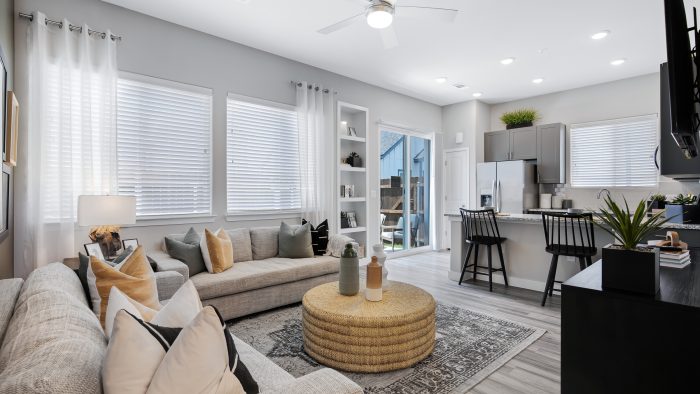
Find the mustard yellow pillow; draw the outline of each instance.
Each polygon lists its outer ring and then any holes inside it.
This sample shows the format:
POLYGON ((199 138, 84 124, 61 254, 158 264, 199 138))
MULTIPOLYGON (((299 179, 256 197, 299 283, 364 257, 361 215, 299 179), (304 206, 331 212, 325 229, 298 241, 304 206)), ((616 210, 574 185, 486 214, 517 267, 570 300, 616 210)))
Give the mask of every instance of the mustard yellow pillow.
POLYGON ((141 246, 138 246, 136 250, 120 264, 114 267, 94 256, 91 256, 88 271, 88 282, 94 311, 98 316, 104 329, 107 306, 111 289, 113 285, 130 298, 149 308, 156 310, 161 308, 159 301, 155 276, 141 246))
POLYGON ((200 244, 201 251, 208 273, 220 273, 232 267, 234 262, 233 255, 233 248, 231 239, 225 230, 219 229, 216 234, 206 228, 200 244))

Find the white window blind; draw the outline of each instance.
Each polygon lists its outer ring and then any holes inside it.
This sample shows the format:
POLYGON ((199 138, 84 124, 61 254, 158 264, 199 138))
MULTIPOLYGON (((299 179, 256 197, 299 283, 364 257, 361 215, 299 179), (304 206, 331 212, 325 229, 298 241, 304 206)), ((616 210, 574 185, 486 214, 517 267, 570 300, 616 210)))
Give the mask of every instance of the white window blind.
POLYGON ((242 98, 230 95, 227 102, 227 214, 278 213, 300 211, 300 169, 299 165, 297 113, 292 107, 242 98))
POLYGON ((119 78, 117 92, 117 139, 118 185, 119 194, 136 196, 137 203, 137 214, 140 218, 186 215, 198 215, 211 214, 211 168, 212 92, 207 89, 139 76, 131 76, 119 78))
POLYGON ((654 152, 658 143, 657 130, 657 114, 636 117, 576 124, 571 125, 571 187, 642 187, 657 186, 657 173, 654 161, 654 152))

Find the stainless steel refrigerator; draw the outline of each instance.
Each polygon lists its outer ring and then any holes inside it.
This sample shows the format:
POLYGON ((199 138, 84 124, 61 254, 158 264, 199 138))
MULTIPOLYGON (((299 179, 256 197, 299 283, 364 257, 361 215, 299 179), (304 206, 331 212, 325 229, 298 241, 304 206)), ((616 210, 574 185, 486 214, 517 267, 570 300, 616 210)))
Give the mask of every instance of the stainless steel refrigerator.
POLYGON ((492 208, 497 212, 510 213, 524 213, 529 209, 537 208, 539 193, 539 187, 536 181, 536 165, 523 161, 505 161, 499 162, 477 163, 477 184, 478 204, 481 209, 492 208))

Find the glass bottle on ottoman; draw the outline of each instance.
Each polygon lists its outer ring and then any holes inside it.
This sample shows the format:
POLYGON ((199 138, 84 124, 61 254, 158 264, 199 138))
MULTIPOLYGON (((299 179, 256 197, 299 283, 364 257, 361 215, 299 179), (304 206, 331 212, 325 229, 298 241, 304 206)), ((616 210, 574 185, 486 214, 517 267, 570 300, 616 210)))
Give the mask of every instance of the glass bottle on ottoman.
POLYGON ((373 255, 377 257, 377 261, 382 267, 382 282, 386 285, 388 278, 388 271, 385 262, 387 258, 387 254, 385 253, 383 244, 374 244, 373 247, 373 255))
POLYGON ((339 288, 340 295, 352 296, 358 293, 359 289, 359 261, 357 253, 351 243, 346 244, 340 259, 339 288))
POLYGON ((365 293, 365 297, 368 301, 372 301, 374 302, 382 300, 382 265, 379 264, 376 256, 372 256, 371 262, 367 266, 367 277, 365 293))

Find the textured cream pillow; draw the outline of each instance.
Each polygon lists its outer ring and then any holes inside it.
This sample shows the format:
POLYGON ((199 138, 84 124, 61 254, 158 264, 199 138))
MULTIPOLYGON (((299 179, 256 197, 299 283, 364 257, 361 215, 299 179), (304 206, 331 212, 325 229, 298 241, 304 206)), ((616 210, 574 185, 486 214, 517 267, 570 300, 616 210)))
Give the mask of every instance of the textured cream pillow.
POLYGON ((155 276, 150 265, 143 251, 143 247, 139 246, 123 263, 115 268, 92 255, 87 275, 94 312, 98 315, 101 324, 104 329, 107 304, 112 286, 116 287, 127 296, 146 307, 158 311, 161 307, 159 301, 155 276))
POLYGON ((238 375, 246 381, 252 382, 251 392, 258 392, 258 387, 243 364, 238 358, 234 343, 223 320, 214 308, 209 306, 204 308, 185 328, 164 328, 140 320, 124 310, 117 312, 113 332, 102 367, 102 380, 104 393, 135 394, 151 393, 156 394, 201 393, 246 394, 238 375))
POLYGON ((156 325, 166 327, 183 327, 190 323, 194 318, 202 309, 202 305, 197 290, 190 279, 184 284, 183 284, 163 307, 159 310, 155 310, 147 307, 135 301, 123 293, 116 287, 112 287, 107 306, 105 322, 105 332, 107 337, 111 337, 115 317, 118 311, 123 309, 138 318, 156 325))
POLYGON ((233 266, 233 248, 231 239, 225 230, 219 229, 216 234, 205 228, 205 232, 200 243, 201 252, 204 259, 205 265, 209 273, 219 273, 225 271, 233 266))

